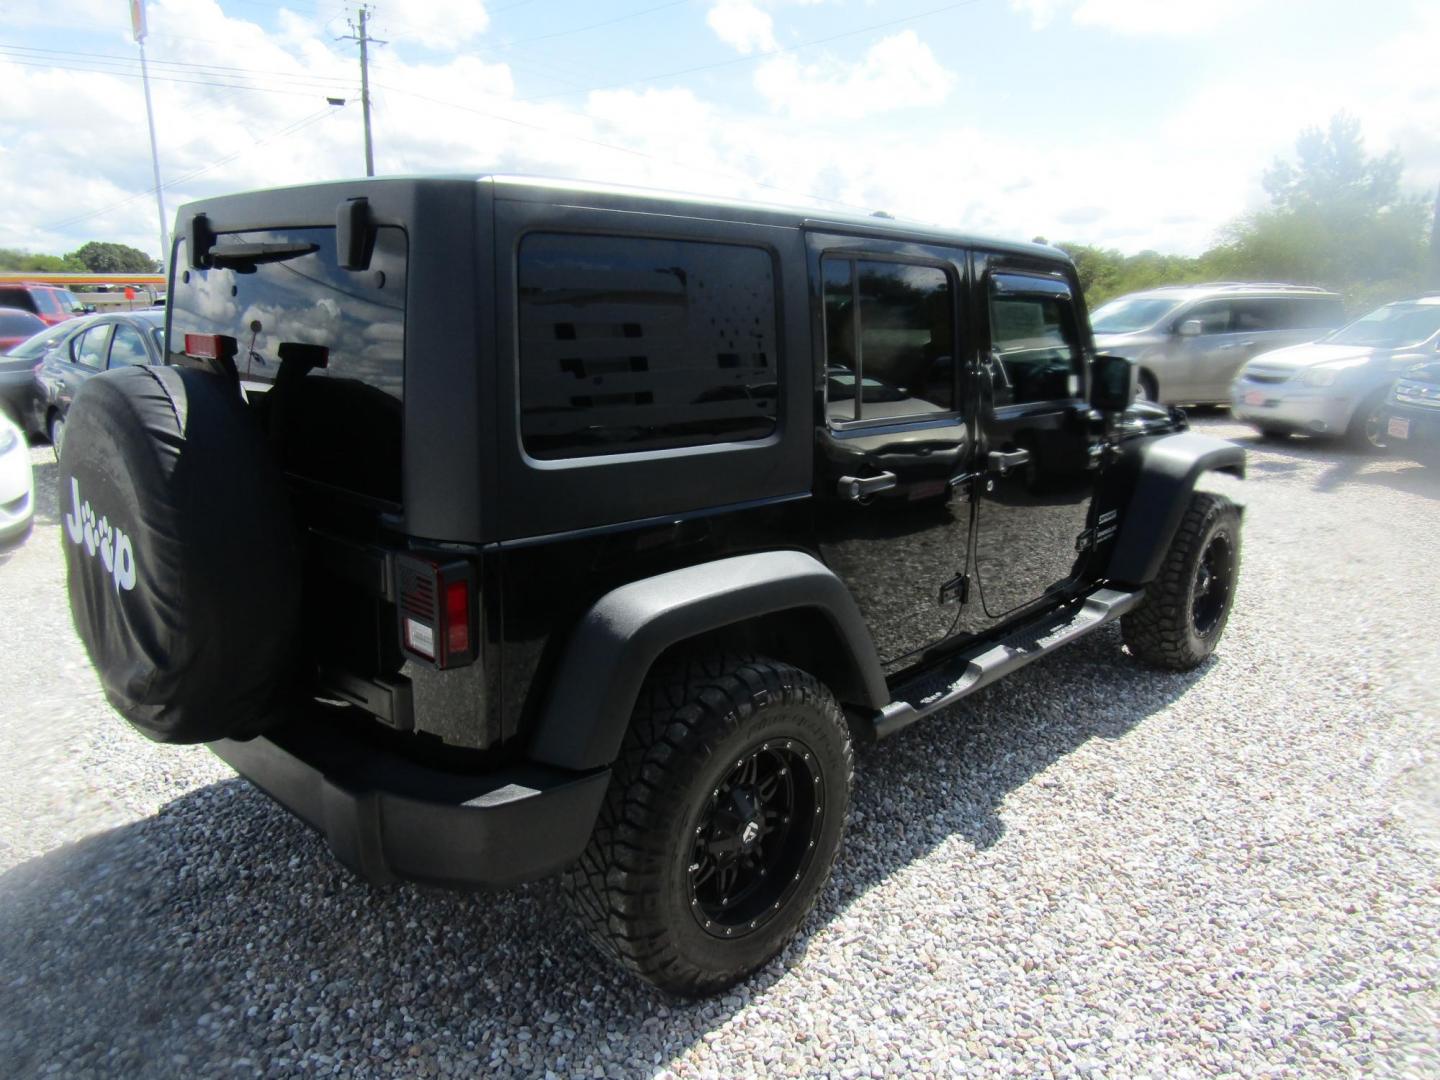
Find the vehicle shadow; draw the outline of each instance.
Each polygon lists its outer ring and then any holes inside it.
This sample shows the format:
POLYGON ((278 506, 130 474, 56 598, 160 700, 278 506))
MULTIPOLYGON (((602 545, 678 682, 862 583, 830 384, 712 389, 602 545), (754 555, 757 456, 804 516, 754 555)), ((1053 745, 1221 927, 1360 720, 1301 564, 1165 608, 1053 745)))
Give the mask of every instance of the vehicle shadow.
POLYGON ((319 838, 240 779, 222 781, 177 798, 151 818, 91 836, 22 864, 0 877, 0 1071, 18 1077, 63 1061, 67 1071, 176 1076, 236 1071, 274 1074, 408 1061, 410 1075, 434 1075, 473 1053, 497 1068, 535 1074, 601 1066, 653 1073, 660 1058, 627 1061, 627 1045, 659 1046, 670 1061, 719 1027, 802 959, 813 936, 877 884, 957 836, 973 852, 1005 841, 1001 807, 1008 794, 1091 739, 1116 739, 1185 692, 1204 671, 1174 677, 1142 669, 1121 654, 1118 629, 1110 626, 976 696, 970 703, 859 753, 853 821, 836 873, 798 939, 762 972, 722 998, 696 1003, 674 1002, 634 981, 596 954, 577 931, 553 880, 495 895, 462 895, 407 886, 366 886, 333 861, 319 838))
POLYGON ((1304 438, 1277 439, 1242 435, 1229 440, 1265 456, 1252 458, 1249 468, 1252 475, 1297 471, 1305 463, 1327 466, 1312 485, 1312 490, 1326 494, 1350 483, 1386 488, 1401 493, 1440 499, 1440 469, 1430 468, 1393 453, 1355 450, 1333 441, 1304 438), (1271 455, 1282 457, 1283 461, 1265 460, 1271 455))

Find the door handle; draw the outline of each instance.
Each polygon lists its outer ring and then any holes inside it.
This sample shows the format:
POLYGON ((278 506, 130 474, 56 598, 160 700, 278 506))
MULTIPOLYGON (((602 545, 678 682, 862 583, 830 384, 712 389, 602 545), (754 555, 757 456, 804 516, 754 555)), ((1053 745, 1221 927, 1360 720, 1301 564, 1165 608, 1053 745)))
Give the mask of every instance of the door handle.
POLYGON ((896 475, 889 472, 882 472, 874 476, 861 478, 841 476, 838 481, 838 490, 842 496, 853 501, 861 501, 877 493, 895 488, 898 482, 896 475))
POLYGON ((1011 469, 1026 465, 1030 460, 1030 452, 1024 448, 1006 452, 992 451, 987 454, 986 461, 986 467, 989 472, 1004 474, 1011 469))

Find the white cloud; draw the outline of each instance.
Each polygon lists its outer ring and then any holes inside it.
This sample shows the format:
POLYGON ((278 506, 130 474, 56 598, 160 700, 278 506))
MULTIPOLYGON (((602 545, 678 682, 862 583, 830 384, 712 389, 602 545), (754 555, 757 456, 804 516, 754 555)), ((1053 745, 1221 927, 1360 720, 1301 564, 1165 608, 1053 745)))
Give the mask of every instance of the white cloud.
POLYGON ((766 61, 755 73, 755 86, 775 110, 803 120, 852 120, 898 109, 934 106, 944 101, 955 81, 955 76, 941 65, 928 46, 910 29, 876 42, 858 63, 849 66, 829 58, 807 65, 790 53, 766 61))
POLYGON ((776 48, 772 17, 751 0, 720 0, 708 11, 706 23, 724 42, 743 54, 748 55, 754 52, 767 52, 776 48))
POLYGON ((1099 27, 1130 35, 1181 35, 1206 32, 1228 21, 1241 12, 1254 7, 1259 0, 1011 0, 1011 7, 1030 15, 1033 26, 1039 29, 1048 26, 1059 14, 1068 11, 1073 22, 1078 25, 1099 27))
POLYGON ((393 6, 393 14, 383 13, 374 17, 375 34, 394 42, 413 42, 431 50, 454 53, 483 33, 489 27, 489 15, 485 5, 477 0, 425 0, 425 2, 393 6))

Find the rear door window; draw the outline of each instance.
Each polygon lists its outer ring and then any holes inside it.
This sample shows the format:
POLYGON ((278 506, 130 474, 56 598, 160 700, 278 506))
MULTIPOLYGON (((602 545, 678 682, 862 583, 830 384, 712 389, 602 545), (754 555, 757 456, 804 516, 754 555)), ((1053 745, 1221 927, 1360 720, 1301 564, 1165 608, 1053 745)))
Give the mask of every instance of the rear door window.
POLYGON ((139 332, 129 325, 121 323, 116 325, 109 355, 109 367, 114 368, 149 364, 151 360, 146 350, 144 341, 139 332))
POLYGON ((0 307, 11 307, 32 312, 43 310, 39 308, 29 290, 21 288, 0 288, 0 307))
POLYGON ((112 328, 111 324, 103 324, 89 328, 74 339, 71 344, 71 358, 76 364, 95 371, 103 370, 106 365, 106 355, 112 328))
POLYGON ((826 403, 828 419, 833 423, 948 413, 955 409, 954 301, 949 274, 939 267, 898 262, 829 257, 822 259, 826 333, 826 403))

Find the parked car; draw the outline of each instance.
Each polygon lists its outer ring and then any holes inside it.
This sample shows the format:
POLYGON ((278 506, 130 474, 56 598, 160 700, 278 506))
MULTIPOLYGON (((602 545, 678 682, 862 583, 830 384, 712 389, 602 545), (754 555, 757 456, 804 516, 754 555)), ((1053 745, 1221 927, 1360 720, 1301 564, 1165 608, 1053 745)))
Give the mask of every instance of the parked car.
POLYGON ((1311 340, 1343 323, 1343 303, 1337 294, 1313 287, 1282 284, 1220 282, 1200 285, 1167 286, 1129 294, 1102 305, 1090 319, 1098 350, 1134 360, 1142 395, 1153 402, 1169 404, 1211 404, 1228 402, 1229 386, 1240 367, 1253 356, 1283 346, 1311 340))
POLYGON ((0 353, 6 352, 45 329, 47 324, 37 316, 30 312, 22 309, 0 307, 0 353))
POLYGON ((88 309, 68 290, 57 286, 40 284, 0 284, 0 306, 17 308, 32 313, 49 326, 86 313, 88 309))
POLYGON ((1193 670, 1217 648, 1236 592, 1242 517, 1209 473, 1244 473, 1242 449, 1189 431, 1182 413, 1135 405, 1133 364, 1094 352, 1075 266, 1061 251, 879 220, 560 182, 486 177, 336 182, 207 200, 179 210, 169 292, 168 366, 105 372, 77 393, 59 473, 71 613, 111 704, 152 740, 208 743, 225 761, 326 836, 336 855, 367 878, 501 888, 554 873, 598 948, 642 978, 677 994, 715 993, 770 961, 806 918, 836 859, 853 784, 853 739, 880 739, 944 710, 1027 663, 1116 620, 1133 656, 1167 670, 1193 670))
POLYGON ((46 435, 60 454, 62 446, 68 410, 76 392, 84 382, 99 372, 130 366, 164 363, 164 311, 143 310, 131 313, 96 315, 67 324, 65 332, 48 341, 34 368, 34 379, 38 391, 31 405, 30 426, 46 435))
POLYGON ((34 509, 33 482, 29 448, 23 431, 4 415, 0 415, 0 545, 9 546, 29 532, 32 526, 34 509))
POLYGON ((1418 362, 1434 359, 1440 344, 1440 294, 1384 305, 1316 342, 1271 352, 1258 357, 1244 367, 1231 388, 1232 412, 1267 435, 1303 434, 1343 438, 1358 448, 1378 448, 1386 442, 1386 398, 1397 375, 1418 362))
POLYGON ((1423 362, 1410 368, 1395 382, 1387 402, 1384 431, 1389 448, 1394 452, 1430 465, 1440 465, 1440 359, 1423 362))

